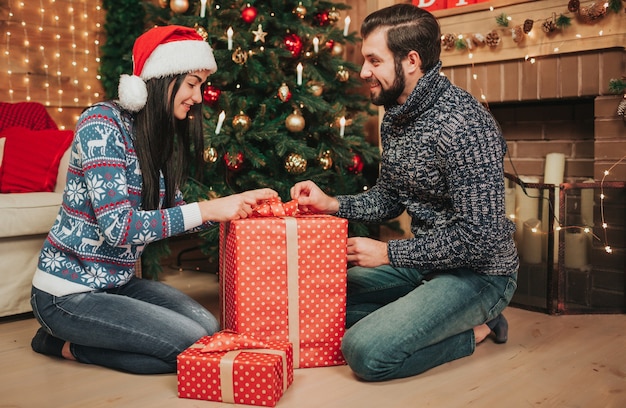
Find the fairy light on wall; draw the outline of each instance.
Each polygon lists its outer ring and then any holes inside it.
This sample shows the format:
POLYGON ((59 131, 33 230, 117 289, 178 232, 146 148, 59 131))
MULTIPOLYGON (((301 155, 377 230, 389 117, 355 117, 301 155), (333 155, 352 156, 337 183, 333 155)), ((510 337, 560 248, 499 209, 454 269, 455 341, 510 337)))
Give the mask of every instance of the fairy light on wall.
POLYGON ((38 27, 39 49, 41 55, 42 63, 44 71, 44 84, 43 84, 46 94, 45 101, 40 101, 47 106, 51 105, 50 104, 49 95, 49 67, 46 54, 45 47, 43 44, 43 40, 45 19, 45 9, 43 5, 42 0, 39 0, 39 7, 40 23, 38 27))
MULTIPOLYGON (((5 2, 8 13, 4 26, 4 41, 0 41, 0 48, 3 70, 0 74, 0 81, 5 84, 0 91, 0 100, 13 103, 23 101, 34 101, 39 102, 62 113, 66 107, 79 113, 82 109, 101 99, 102 87, 98 75, 100 39, 103 15, 101 1, 79 0, 68 0, 61 2, 54 0, 41 0, 28 4, 23 0, 9 0, 5 2)), ((63 121, 70 122, 70 118, 66 114, 57 116, 63 121)), ((60 127, 73 126, 75 123, 58 123, 60 127)))
MULTIPOLYGON (((478 90, 479 94, 479 98, 484 105, 488 107, 488 102, 477 73, 475 64, 473 60, 474 56, 473 50, 476 48, 476 42, 479 38, 485 43, 485 37, 479 34, 442 34, 441 38, 442 50, 449 51, 454 49, 467 51, 467 56, 471 69, 471 81, 478 90)), ((604 187, 605 179, 613 168, 626 159, 626 155, 606 170, 600 184, 600 202, 601 224, 604 234, 604 239, 598 237, 589 227, 569 226, 564 225, 560 220, 556 219, 556 231, 574 229, 579 229, 586 234, 591 234, 593 238, 603 243, 604 249, 609 255, 613 252, 611 247, 608 242, 607 231, 609 226, 604 217, 604 205, 605 201, 604 187)), ((499 29, 507 33, 513 33, 514 29, 508 28, 507 24, 513 20, 510 16, 497 12, 496 20, 500 24, 504 26, 499 29)), ((528 25, 523 29, 519 25, 519 29, 525 36, 537 38, 533 33, 532 27, 536 21, 527 20, 524 24, 528 25)), ((544 21, 543 31, 549 34, 548 28, 557 30, 557 19, 554 15, 552 19, 542 20, 536 20, 539 21, 544 21)), ((607 12, 610 3, 596 3, 604 9, 596 9, 597 16, 596 19, 602 18, 607 12)), ((523 60, 531 64, 535 64, 540 57, 536 57, 526 54, 523 60)), ((552 47, 555 54, 560 51, 560 46, 566 41, 563 41, 552 47)), ((577 33, 574 38, 579 39, 584 39, 583 34, 577 33)), ((602 36, 604 32, 601 28, 597 33, 598 36, 602 36)), ((495 7, 489 7, 490 12, 496 13, 495 7)), ((547 235, 547 232, 533 231, 534 232, 547 235)), ((500 43, 500 38, 496 36, 497 40, 496 45, 500 43)), ((525 40, 517 38, 521 42, 525 40)), ((592 3, 595 7, 596 2, 592 3)), ((590 8, 585 12, 589 12, 590 8)))
MULTIPOLYGON (((8 85, 9 101, 13 103, 13 98, 14 92, 12 84, 12 73, 11 60, 12 60, 10 51, 10 47, 11 31, 7 30, 5 34, 6 41, 5 50, 4 54, 7 62, 7 76, 8 80, 7 81, 8 85)), ((10 3, 9 2, 8 16, 7 27, 10 28, 13 14, 10 3)))

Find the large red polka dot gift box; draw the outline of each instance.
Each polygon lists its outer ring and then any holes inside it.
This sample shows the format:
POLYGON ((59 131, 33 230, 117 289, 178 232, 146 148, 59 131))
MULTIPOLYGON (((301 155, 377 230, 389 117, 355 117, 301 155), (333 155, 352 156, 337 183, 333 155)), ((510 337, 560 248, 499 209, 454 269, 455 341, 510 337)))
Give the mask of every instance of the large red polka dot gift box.
POLYGON ((287 342, 262 342, 249 336, 228 331, 224 331, 200 339, 177 357, 178 397, 185 398, 215 401, 219 402, 274 407, 293 381, 293 357, 291 344, 287 342))
POLYGON ((222 324, 224 328, 245 333, 265 341, 273 340, 290 341, 293 346, 295 368, 330 366, 345 364, 340 348, 345 329, 346 296, 347 242, 347 220, 327 215, 293 215, 297 206, 291 202, 277 207, 272 203, 257 209, 258 216, 222 224, 220 232, 220 287, 222 324))

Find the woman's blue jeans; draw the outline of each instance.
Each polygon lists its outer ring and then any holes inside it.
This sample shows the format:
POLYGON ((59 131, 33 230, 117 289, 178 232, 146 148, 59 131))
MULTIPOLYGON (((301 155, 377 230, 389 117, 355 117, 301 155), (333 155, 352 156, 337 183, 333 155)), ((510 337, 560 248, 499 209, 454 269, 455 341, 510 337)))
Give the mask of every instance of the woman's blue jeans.
POLYGON ((476 347, 473 328, 494 318, 507 306, 516 288, 516 274, 509 276, 482 275, 465 268, 428 274, 415 269, 382 266, 375 268, 352 267, 348 272, 347 330, 342 342, 342 351, 347 362, 356 375, 365 380, 376 381, 412 376, 447 362, 473 354, 476 347))
POLYGON ((201 305, 180 291, 163 283, 145 279, 134 278, 123 286, 108 290, 73 294, 57 297, 33 288, 31 302, 35 316, 49 334, 71 343, 70 350, 77 360, 84 363, 95 364, 115 369, 139 374, 176 372, 176 356, 204 335, 210 335, 219 330, 219 324, 215 317, 201 305))

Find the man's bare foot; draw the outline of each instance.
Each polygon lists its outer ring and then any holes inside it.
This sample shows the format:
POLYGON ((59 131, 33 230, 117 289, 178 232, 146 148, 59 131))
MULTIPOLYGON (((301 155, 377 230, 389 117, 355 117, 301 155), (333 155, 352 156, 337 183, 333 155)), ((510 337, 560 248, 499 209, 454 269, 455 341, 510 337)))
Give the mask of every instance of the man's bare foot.
POLYGON ((483 324, 473 328, 475 339, 475 343, 478 344, 485 340, 486 337, 491 333, 491 329, 486 325, 488 324, 483 324))
POLYGON ((65 342, 62 349, 62 356, 66 359, 75 361, 76 359, 70 350, 70 342, 65 342))

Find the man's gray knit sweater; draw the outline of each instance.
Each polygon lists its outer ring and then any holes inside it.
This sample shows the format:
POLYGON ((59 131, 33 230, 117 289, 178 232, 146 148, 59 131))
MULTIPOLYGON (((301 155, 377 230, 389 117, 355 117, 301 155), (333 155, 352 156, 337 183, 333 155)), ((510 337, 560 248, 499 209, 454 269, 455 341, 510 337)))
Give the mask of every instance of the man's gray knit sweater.
POLYGON ((513 238, 514 224, 505 215, 503 161, 506 150, 506 143, 495 120, 487 110, 467 92, 450 83, 446 77, 439 74, 441 62, 422 77, 404 105, 387 106, 381 127, 382 153, 381 171, 375 186, 363 193, 352 196, 339 196, 340 210, 336 215, 350 219, 373 222, 394 218, 406 210, 412 219, 411 230, 413 238, 388 241, 388 256, 392 266, 415 268, 434 272, 457 268, 469 268, 479 273, 493 275, 510 275, 517 271, 519 262, 513 238))

